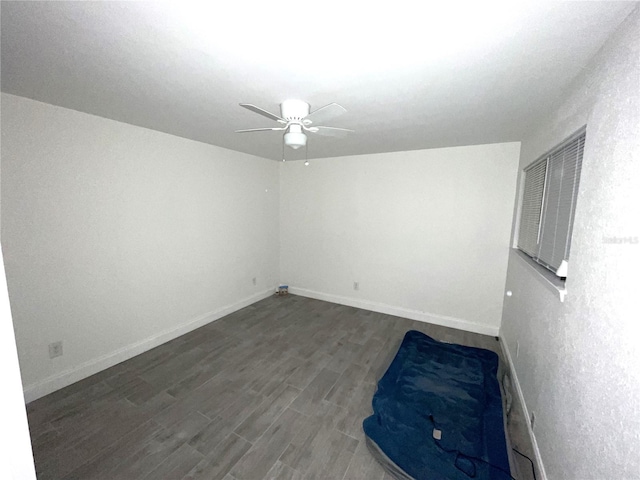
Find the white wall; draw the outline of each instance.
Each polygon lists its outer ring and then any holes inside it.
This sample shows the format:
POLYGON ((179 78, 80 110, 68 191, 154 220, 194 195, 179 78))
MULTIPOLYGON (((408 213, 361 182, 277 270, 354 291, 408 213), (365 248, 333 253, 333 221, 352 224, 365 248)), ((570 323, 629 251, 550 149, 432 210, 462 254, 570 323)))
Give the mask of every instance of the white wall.
POLYGON ((609 40, 567 92, 567 96, 531 136, 523 140, 520 168, 525 166, 583 125, 587 125, 586 145, 574 227, 566 299, 564 304, 521 259, 512 254, 509 261, 507 287, 514 295, 506 300, 501 331, 512 358, 528 409, 536 414, 534 432, 549 479, 632 479, 640 476, 640 377, 639 318, 640 308, 640 243, 609 244, 603 240, 610 237, 640 237, 640 12, 637 8, 609 40), (516 341, 521 346, 516 358, 516 341))
POLYGON ((3 259, 0 250, 0 371, 2 375, 2 395, 0 395, 0 425, 2 425, 2 435, 0 435, 0 478, 11 480, 34 480, 36 477, 24 398, 18 357, 10 306, 3 259))
POLYGON ((10 297, 26 398, 30 400, 134 355, 267 295, 278 281, 278 166, 276 162, 22 98, 2 94, 2 239, 10 297), (49 360, 48 343, 64 341, 64 356, 49 360))
POLYGON ((0 398, 0 425, 2 425, 2 435, 0 435, 0 478, 11 480, 30 480, 36 478, 21 380, 8 294, 1 252, 0 253, 0 370, 2 374, 2 394, 0 398))
POLYGON ((301 161, 281 164, 280 222, 281 230, 281 281, 290 285, 292 292, 346 304, 497 336, 500 324, 520 143, 486 145, 319 159, 306 168, 301 161), (359 291, 354 291, 353 282, 359 282, 359 291))

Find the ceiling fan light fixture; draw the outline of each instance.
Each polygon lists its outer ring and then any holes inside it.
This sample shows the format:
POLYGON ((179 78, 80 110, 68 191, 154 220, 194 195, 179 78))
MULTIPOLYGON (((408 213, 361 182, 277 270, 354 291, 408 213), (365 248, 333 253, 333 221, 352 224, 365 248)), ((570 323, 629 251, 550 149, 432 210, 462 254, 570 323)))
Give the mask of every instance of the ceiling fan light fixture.
POLYGON ((295 150, 296 150, 306 145, 307 141, 307 136, 302 132, 302 128, 298 125, 291 125, 288 132, 284 136, 284 141, 285 145, 295 150))
POLYGON ((306 145, 307 141, 307 136, 303 133, 297 133, 291 132, 285 134, 285 145, 295 150, 296 150, 306 145))

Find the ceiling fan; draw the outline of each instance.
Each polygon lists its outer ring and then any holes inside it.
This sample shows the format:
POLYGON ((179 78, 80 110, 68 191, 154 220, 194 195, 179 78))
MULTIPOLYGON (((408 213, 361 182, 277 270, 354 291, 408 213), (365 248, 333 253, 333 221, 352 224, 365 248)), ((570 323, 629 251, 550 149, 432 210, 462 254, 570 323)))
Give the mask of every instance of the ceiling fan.
POLYGON ((349 129, 319 125, 322 123, 345 113, 347 109, 336 103, 330 103, 310 113, 310 104, 300 100, 286 100, 280 104, 281 116, 274 114, 252 104, 241 103, 240 106, 282 124, 282 126, 250 129, 236 130, 236 133, 241 133, 265 131, 285 131, 283 140, 285 145, 293 149, 297 149, 307 144, 306 132, 325 136, 342 137, 354 131, 349 129))

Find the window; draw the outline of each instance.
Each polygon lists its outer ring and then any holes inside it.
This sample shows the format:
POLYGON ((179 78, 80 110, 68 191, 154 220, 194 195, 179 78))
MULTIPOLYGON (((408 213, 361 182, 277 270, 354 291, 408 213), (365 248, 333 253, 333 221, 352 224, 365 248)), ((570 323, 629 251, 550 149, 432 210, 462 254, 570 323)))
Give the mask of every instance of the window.
POLYGON ((524 169, 524 190, 520 213, 517 248, 559 277, 565 278, 567 275, 572 229, 586 134, 586 130, 582 129, 559 146, 524 169))

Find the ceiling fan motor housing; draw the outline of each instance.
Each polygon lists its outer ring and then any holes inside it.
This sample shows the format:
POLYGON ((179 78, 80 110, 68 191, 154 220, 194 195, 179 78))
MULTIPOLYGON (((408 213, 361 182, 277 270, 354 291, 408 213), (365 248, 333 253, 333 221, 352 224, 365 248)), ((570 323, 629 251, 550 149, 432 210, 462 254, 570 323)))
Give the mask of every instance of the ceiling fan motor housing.
POLYGON ((282 118, 290 121, 292 120, 302 122, 302 119, 308 115, 310 110, 309 104, 303 101, 299 100, 285 100, 280 104, 281 110, 281 114, 282 118))

